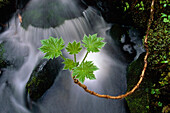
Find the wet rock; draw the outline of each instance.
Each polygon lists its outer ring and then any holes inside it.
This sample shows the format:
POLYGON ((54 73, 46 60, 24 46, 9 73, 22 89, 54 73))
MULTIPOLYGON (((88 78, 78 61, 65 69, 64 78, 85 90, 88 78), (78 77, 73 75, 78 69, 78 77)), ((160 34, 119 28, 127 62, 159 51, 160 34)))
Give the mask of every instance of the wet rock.
POLYGON ((2 42, 0 45, 0 76, 1 76, 3 72, 3 68, 6 68, 9 64, 9 62, 5 59, 3 55, 4 53, 4 44, 2 42))
POLYGON ((125 32, 125 30, 121 25, 117 24, 113 24, 109 32, 110 36, 117 42, 115 43, 120 43, 121 39, 121 35, 122 37, 125 32))
POLYGON ((0 21, 1 25, 8 21, 12 16, 13 12, 14 13, 16 9, 15 5, 16 7, 15 0, 6 0, 8 1, 2 0, 4 1, 0 1, 0 18, 1 16, 0 21))
MULTIPOLYGON (((146 88, 150 86, 151 86, 152 83, 150 81, 152 80, 150 80, 145 76, 141 84, 140 83, 140 87, 131 95, 127 97, 126 98, 127 103, 131 113, 148 113, 148 109, 145 107, 149 105, 149 101, 147 101, 151 98, 148 95, 147 91, 146 93, 146 88)), ((137 83, 140 77, 140 75, 143 69, 144 61, 143 62, 145 54, 146 53, 142 53, 137 60, 134 61, 128 66, 127 71, 127 91, 130 91, 137 83)))
POLYGON ((128 67, 127 70, 127 76, 138 76, 137 81, 138 79, 140 74, 141 74, 144 64, 144 59, 145 53, 142 53, 137 60, 133 61, 128 67))
POLYGON ((14 13, 18 10, 20 10, 20 11, 24 9, 24 8, 29 1, 30 0, 1 0, 0 3, 0 33, 4 31, 8 26, 8 23, 7 22, 12 18, 14 13))
MULTIPOLYGON (((75 3, 71 3, 67 1, 53 0, 38 0, 41 2, 35 2, 35 3, 27 6, 25 11, 22 15, 23 19, 22 25, 26 30, 28 26, 31 25, 35 27, 44 28, 56 27, 63 24, 65 21, 66 20, 73 19, 82 16, 82 13, 86 7, 84 7, 86 6, 79 1, 78 0, 74 1, 76 0, 71 1, 75 3)), ((31 2, 33 2, 32 0, 31 2)))
POLYGON ((104 18, 108 23, 116 23, 129 25, 131 24, 131 20, 132 20, 129 15, 127 15, 124 11, 125 4, 124 3, 122 0, 81 0, 88 5, 89 5, 99 10, 104 18))
POLYGON ((31 99, 31 100, 35 101, 41 97, 52 85, 59 72, 62 67, 61 60, 58 58, 56 59, 45 61, 44 60, 40 62, 38 66, 36 67, 32 73, 30 78, 26 85, 26 88, 28 92, 29 96, 31 99))
POLYGON ((133 61, 135 56, 136 56, 136 50, 134 48, 135 42, 134 44, 131 40, 131 37, 129 35, 129 30, 130 28, 122 26, 118 24, 113 24, 110 30, 109 31, 110 36, 114 39, 115 43, 116 44, 120 47, 120 51, 122 51, 122 52, 126 58, 127 62, 129 62, 133 61))

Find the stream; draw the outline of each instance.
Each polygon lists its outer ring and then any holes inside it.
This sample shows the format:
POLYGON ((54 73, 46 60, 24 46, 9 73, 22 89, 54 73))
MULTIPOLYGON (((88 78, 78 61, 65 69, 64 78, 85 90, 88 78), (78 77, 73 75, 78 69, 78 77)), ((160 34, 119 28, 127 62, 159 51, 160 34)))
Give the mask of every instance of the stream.
MULTIPOLYGON (((114 39, 110 36, 108 32, 111 28, 111 24, 106 23, 98 11, 90 7, 84 9, 74 0, 31 0, 23 11, 22 13, 23 17, 23 21, 22 25, 19 21, 17 12, 9 22, 9 28, 0 34, 0 43, 3 43, 5 51, 4 56, 6 60, 10 62, 10 66, 3 68, 3 72, 0 78, 0 113, 128 113, 128 108, 125 99, 117 100, 104 99, 96 97, 87 93, 81 88, 73 83, 69 70, 61 70, 57 76, 53 84, 37 102, 31 101, 28 94, 26 92, 25 86, 29 79, 33 70, 38 64, 44 55, 38 49, 41 45, 40 40, 46 39, 50 36, 57 37, 62 37, 64 40, 66 45, 70 42, 77 41, 81 41, 84 35, 97 33, 99 37, 104 37, 107 43, 100 53, 90 53, 87 58, 87 60, 94 61, 94 64, 100 69, 95 72, 96 80, 85 80, 84 84, 88 86, 88 88, 100 94, 119 95, 126 92, 126 68, 128 64, 124 55, 119 46, 116 44, 114 39)), ((142 45, 141 41, 138 41, 139 36, 134 29, 129 30, 131 37, 136 37, 132 40, 137 46, 133 46, 137 53, 135 60, 143 50, 138 45, 142 45)), ((84 49, 78 56, 78 61, 81 61, 87 50, 84 49)), ((73 58, 72 56, 67 54, 65 50, 62 51, 65 57, 73 58)))

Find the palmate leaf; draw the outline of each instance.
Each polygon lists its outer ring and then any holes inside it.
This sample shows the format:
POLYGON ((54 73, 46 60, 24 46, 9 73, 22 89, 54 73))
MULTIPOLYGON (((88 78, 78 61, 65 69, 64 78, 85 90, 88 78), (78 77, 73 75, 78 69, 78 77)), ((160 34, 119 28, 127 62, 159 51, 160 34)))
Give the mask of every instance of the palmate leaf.
POLYGON ((91 80, 96 79, 94 74, 92 73, 97 70, 99 69, 94 65, 92 61, 85 61, 87 62, 82 62, 79 66, 74 68, 73 73, 73 78, 75 75, 78 80, 79 78, 79 81, 83 83, 85 80, 85 78, 87 78, 91 80))
POLYGON ((86 44, 81 44, 85 47, 86 47, 88 52, 99 52, 99 48, 100 50, 106 43, 107 42, 102 42, 104 39, 105 38, 97 37, 97 34, 93 34, 95 35, 89 35, 89 37, 85 35, 82 41, 82 42, 86 44))
POLYGON ((72 43, 69 42, 67 47, 66 48, 67 52, 69 52, 69 54, 78 54, 82 49, 82 47, 80 47, 81 45, 79 41, 78 43, 75 41, 72 43))
POLYGON ((64 62, 62 63, 65 64, 64 68, 62 69, 67 70, 68 68, 71 72, 73 68, 76 67, 77 63, 76 64, 73 60, 66 58, 64 62))
POLYGON ((41 52, 46 53, 44 57, 44 58, 49 59, 51 58, 52 59, 55 57, 56 58, 60 56, 61 54, 62 56, 62 54, 61 50, 65 47, 64 44, 64 42, 62 38, 58 39, 58 38, 49 37, 48 39, 41 40, 41 43, 42 45, 39 49, 41 52))

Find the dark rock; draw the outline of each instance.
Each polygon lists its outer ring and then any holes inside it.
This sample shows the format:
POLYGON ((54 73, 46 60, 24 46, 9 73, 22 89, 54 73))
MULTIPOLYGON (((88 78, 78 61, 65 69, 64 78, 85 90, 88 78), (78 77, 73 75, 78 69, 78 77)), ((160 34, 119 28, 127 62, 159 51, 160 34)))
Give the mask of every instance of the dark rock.
POLYGON ((36 67, 32 73, 31 77, 27 83, 26 86, 26 88, 28 92, 30 98, 34 101, 35 101, 41 97, 52 85, 59 72, 62 67, 62 66, 61 62, 59 58, 56 59, 45 61, 44 60, 40 62, 38 66, 36 67))
POLYGON ((30 0, 2 0, 4 1, 0 1, 0 33, 4 31, 6 27, 7 28, 8 27, 8 23, 7 22, 12 18, 14 13, 18 10, 20 10, 20 12, 21 12, 29 1, 30 0))
POLYGON ((134 45, 135 45, 132 41, 131 43, 131 39, 128 32, 129 32, 129 28, 128 27, 124 27, 118 24, 113 24, 110 30, 109 31, 110 36, 114 39, 115 43, 120 47, 120 49, 126 58, 127 62, 129 62, 133 61, 133 60, 136 55, 136 50, 134 49, 134 45))
POLYGON ((121 25, 117 24, 113 24, 109 32, 111 37, 117 42, 115 43, 120 43, 121 37, 125 32, 125 27, 124 29, 121 25))
POLYGON ((84 3, 97 9, 100 11, 106 22, 107 21, 109 23, 116 23, 128 25, 131 25, 132 20, 130 16, 125 13, 124 9, 125 5, 123 1, 121 0, 82 0, 84 3))
MULTIPOLYGON (((148 113, 148 109, 145 107, 149 105, 149 101, 147 101, 151 98, 148 95, 147 91, 146 93, 146 88, 152 84, 148 78, 144 77, 144 78, 141 84, 140 83, 140 87, 131 95, 126 97, 126 100, 131 113, 148 113)), ((144 60, 145 53, 142 53, 137 60, 134 61, 128 66, 127 71, 127 91, 130 91, 137 83, 140 77, 142 70, 143 70, 144 60)))
POLYGON ((12 16, 12 15, 16 10, 16 6, 15 8, 16 5, 15 0, 9 0, 7 1, 9 2, 5 1, 0 2, 0 15, 1 19, 0 17, 0 23, 3 24, 7 22, 12 16))
POLYGON ((74 4, 72 3, 67 2, 63 3, 61 1, 57 0, 39 0, 42 2, 35 2, 33 5, 32 1, 30 4, 28 4, 25 11, 22 15, 23 19, 22 25, 26 30, 28 26, 31 25, 35 27, 46 28, 52 27, 56 27, 64 23, 65 20, 73 19, 78 17, 82 16, 82 13, 87 7, 79 1, 77 0, 73 0, 74 4))
POLYGON ((134 61, 128 66, 127 71, 127 76, 133 76, 136 77, 134 76, 138 77, 134 80, 138 79, 136 80, 138 80, 141 73, 143 69, 144 63, 144 59, 145 53, 142 53, 137 60, 134 61))
POLYGON ((9 62, 5 59, 3 55, 4 53, 4 44, 2 42, 0 45, 0 76, 1 76, 3 72, 3 68, 6 68, 9 64, 9 62))

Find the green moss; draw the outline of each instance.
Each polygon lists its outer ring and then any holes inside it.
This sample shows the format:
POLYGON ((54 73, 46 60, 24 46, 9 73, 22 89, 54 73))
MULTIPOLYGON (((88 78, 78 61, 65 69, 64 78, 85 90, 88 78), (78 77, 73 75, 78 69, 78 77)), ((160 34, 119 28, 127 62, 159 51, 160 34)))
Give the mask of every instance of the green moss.
POLYGON ((170 52, 169 48, 170 40, 169 35, 170 37, 170 27, 169 29, 170 23, 166 23, 162 22, 162 19, 161 18, 156 21, 155 20, 151 30, 150 31, 148 37, 149 54, 150 54, 148 58, 148 63, 151 68, 154 69, 154 68, 157 69, 157 67, 161 66, 163 64, 160 62, 165 61, 170 61, 169 56, 170 52))
POLYGON ((146 106, 150 105, 149 104, 147 98, 148 100, 147 95, 148 94, 144 91, 136 91, 133 95, 126 97, 126 100, 128 104, 129 109, 131 113, 148 113, 148 110, 146 106))
POLYGON ((62 4, 55 2, 51 3, 49 3, 44 6, 44 4, 41 5, 34 8, 30 8, 30 9, 25 11, 22 15, 23 20, 22 25, 26 30, 27 28, 30 24, 35 27, 47 28, 51 27, 55 27, 60 25, 64 23, 64 21, 68 19, 68 18, 63 15, 64 7, 62 4), (47 10, 42 10, 45 6, 45 9, 49 9, 47 10), (31 16, 31 20, 30 18, 31 16))
POLYGON ((32 96, 30 97, 34 100, 36 100, 42 96, 42 94, 41 90, 38 90, 38 89, 42 84, 42 82, 43 84, 45 80, 44 79, 39 77, 40 76, 37 77, 36 75, 32 75, 32 79, 30 79, 30 80, 26 85, 26 89, 27 87, 28 93, 32 96))
POLYGON ((142 71, 144 63, 144 59, 145 53, 142 53, 137 60, 134 61, 128 66, 127 71, 127 76, 128 78, 132 76, 136 78, 137 79, 139 79, 139 77, 142 71))
MULTIPOLYGON (((149 105, 149 95, 147 91, 146 93, 146 88, 148 87, 151 82, 148 82, 149 79, 146 76, 142 82, 139 88, 131 95, 127 97, 126 98, 127 103, 131 113, 148 113, 148 109, 145 107, 149 105)), ((129 91, 136 85, 140 77, 141 71, 142 73, 144 63, 143 58, 144 60, 145 53, 142 53, 137 60, 133 61, 128 67, 127 72, 127 87, 128 85, 127 90, 129 91)))
POLYGON ((26 85, 26 88, 28 92, 30 97, 33 101, 37 101, 52 85, 53 84, 55 79, 58 74, 60 67, 61 69, 61 63, 56 59, 51 60, 47 61, 47 62, 43 60, 37 65, 33 71, 29 80, 26 85))
POLYGON ((4 48, 4 44, 2 42, 0 45, 0 68, 3 68, 7 66, 7 62, 4 57, 3 55, 5 51, 4 48))
POLYGON ((3 61, 3 55, 4 51, 3 44, 0 44, 0 63, 4 62, 3 61))

